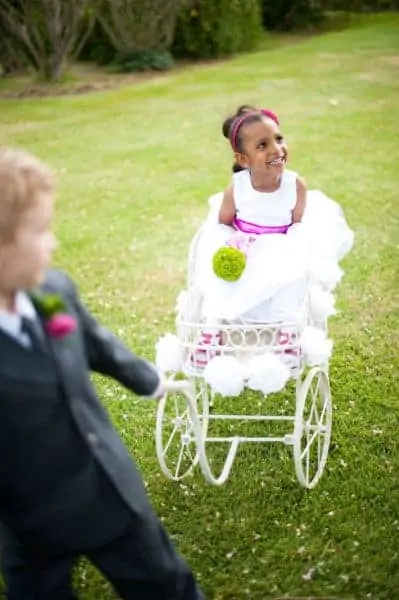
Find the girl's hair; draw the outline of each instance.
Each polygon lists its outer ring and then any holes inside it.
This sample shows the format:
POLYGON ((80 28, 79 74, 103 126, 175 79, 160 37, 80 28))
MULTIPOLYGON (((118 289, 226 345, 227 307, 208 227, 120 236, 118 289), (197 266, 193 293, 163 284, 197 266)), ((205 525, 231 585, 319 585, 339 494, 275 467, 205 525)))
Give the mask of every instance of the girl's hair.
POLYGON ((6 148, 0 148, 0 242, 12 239, 19 224, 22 214, 29 210, 36 202, 41 193, 52 193, 54 185, 53 176, 49 168, 35 157, 22 150, 6 148))
MULTIPOLYGON (((222 128, 223 136, 229 140, 232 147, 235 152, 243 152, 242 135, 242 125, 260 121, 266 116, 270 118, 279 124, 278 116, 272 111, 268 109, 259 109, 250 105, 240 105, 237 109, 234 115, 229 116, 224 122, 222 128)), ((235 162, 232 168, 233 172, 238 172, 245 169, 235 162)))

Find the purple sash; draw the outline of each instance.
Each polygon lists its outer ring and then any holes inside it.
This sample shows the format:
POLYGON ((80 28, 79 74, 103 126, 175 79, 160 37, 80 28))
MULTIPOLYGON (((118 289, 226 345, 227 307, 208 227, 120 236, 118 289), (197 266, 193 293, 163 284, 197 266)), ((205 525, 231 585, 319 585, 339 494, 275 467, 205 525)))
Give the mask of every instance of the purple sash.
POLYGON ((244 221, 235 217, 233 221, 233 227, 237 230, 247 234, 253 234, 257 235, 268 234, 286 234, 291 225, 273 226, 263 226, 244 221))

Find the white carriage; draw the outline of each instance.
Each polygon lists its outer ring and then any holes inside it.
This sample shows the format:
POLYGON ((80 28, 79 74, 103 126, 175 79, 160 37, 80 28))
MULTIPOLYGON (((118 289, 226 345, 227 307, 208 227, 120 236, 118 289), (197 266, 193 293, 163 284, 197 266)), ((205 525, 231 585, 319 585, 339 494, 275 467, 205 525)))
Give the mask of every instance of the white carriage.
POLYGON ((195 288, 195 270, 197 248, 202 232, 201 227, 191 243, 188 268, 188 286, 184 296, 184 306, 178 310, 175 336, 169 336, 169 346, 163 348, 164 353, 177 354, 164 368, 168 378, 168 392, 159 403, 156 424, 156 450, 161 469, 168 478, 179 481, 190 474, 198 464, 207 482, 219 486, 227 481, 240 444, 277 442, 292 448, 296 477, 303 487, 312 488, 318 483, 326 464, 330 444, 332 420, 332 405, 328 369, 328 353, 311 356, 306 351, 303 334, 316 327, 326 343, 326 321, 315 323, 310 310, 310 278, 305 287, 300 310, 293 320, 282 322, 262 322, 244 319, 213 323, 205 322, 200 316, 201 297, 195 288), (239 395, 240 400, 245 399, 245 411, 226 413, 224 407, 244 404, 221 396, 210 382, 211 363, 231 370, 231 378, 239 381, 238 370, 243 381, 243 388, 239 395), (226 448, 223 463, 216 474, 209 451, 215 443, 226 448), (274 412, 279 390, 287 396, 291 389, 290 401, 285 400, 283 411, 274 412), (253 426, 256 431, 254 435, 249 435, 247 430, 253 426), (222 433, 213 431, 219 422, 222 433), (278 425, 278 435, 269 430, 278 425), (238 431, 241 425, 245 429, 244 433, 238 431), (272 381, 268 387, 268 372, 272 381))

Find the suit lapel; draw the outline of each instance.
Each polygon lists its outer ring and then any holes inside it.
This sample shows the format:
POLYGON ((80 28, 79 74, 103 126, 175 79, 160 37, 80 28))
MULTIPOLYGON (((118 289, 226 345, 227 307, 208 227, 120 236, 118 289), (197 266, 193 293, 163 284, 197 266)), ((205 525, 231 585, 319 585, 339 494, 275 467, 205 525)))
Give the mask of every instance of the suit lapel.
MULTIPOLYGON (((32 351, 28 348, 27 348, 22 344, 10 333, 9 333, 1 328, 0 329, 0 347, 7 344, 11 344, 16 347, 21 349, 22 352, 27 353, 32 351)), ((4 355, 2 351, 0 351, 0 355, 4 355)))
POLYGON ((37 379, 37 377, 47 377, 48 373, 51 373, 51 363, 49 363, 49 353, 39 352, 33 352, 31 348, 26 348, 22 345, 12 336, 0 329, 0 378, 4 375, 12 378, 16 380, 21 379, 37 379))
MULTIPOLYGON (((46 319, 41 310, 40 306, 36 303, 34 298, 31 299, 35 307, 41 322, 47 344, 56 364, 61 383, 65 389, 67 397, 72 397, 76 395, 76 391, 82 384, 82 370, 79 366, 79 358, 77 355, 77 347, 76 332, 69 334, 62 338, 59 338, 49 335, 46 325, 46 319)), ((49 290, 43 285, 42 291, 45 293, 54 293, 54 290, 49 290)))

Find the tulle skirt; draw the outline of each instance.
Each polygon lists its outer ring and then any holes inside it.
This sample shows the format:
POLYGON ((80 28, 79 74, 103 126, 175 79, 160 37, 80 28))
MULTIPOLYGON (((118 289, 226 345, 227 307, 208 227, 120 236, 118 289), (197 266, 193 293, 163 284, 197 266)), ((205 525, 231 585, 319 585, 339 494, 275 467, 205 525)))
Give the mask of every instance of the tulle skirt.
POLYGON ((209 320, 232 320, 244 318, 266 321, 292 320, 298 312, 309 289, 309 284, 327 292, 332 292, 343 275, 338 263, 352 248, 354 236, 346 221, 340 206, 320 191, 308 191, 306 210, 301 223, 292 225, 286 234, 267 234, 250 237, 255 240, 248 243, 245 270, 236 282, 226 282, 215 275, 212 263, 214 253, 234 236, 233 228, 217 223, 218 208, 220 204, 220 194, 211 199, 211 209, 199 240, 195 261, 195 285, 202 295, 202 318, 209 320))

